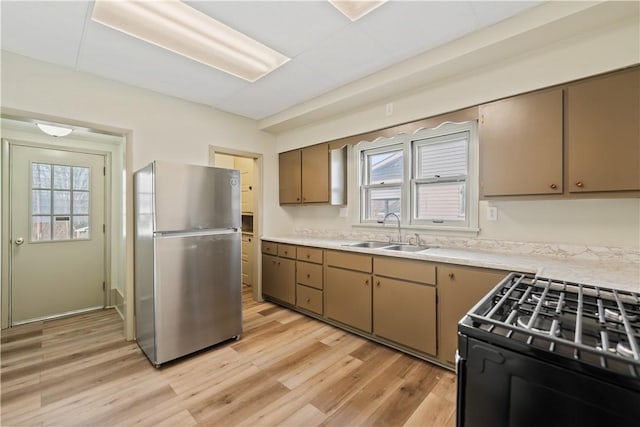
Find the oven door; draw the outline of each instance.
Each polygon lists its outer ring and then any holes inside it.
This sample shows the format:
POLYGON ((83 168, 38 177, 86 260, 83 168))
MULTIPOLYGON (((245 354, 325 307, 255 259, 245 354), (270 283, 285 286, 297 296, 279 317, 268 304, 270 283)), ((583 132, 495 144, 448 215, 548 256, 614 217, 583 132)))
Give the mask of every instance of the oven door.
POLYGON ((467 341, 461 348, 461 358, 458 363, 458 426, 533 426, 589 426, 636 425, 640 417, 640 393, 546 362, 467 337, 461 336, 461 341, 467 341))

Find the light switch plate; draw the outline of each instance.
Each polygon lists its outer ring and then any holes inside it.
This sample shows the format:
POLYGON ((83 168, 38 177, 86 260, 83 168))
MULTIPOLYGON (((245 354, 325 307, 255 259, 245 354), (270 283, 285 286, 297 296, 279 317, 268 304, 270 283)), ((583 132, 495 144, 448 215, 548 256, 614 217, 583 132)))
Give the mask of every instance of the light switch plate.
POLYGON ((487 208, 487 220, 490 221, 497 221, 498 217, 498 212, 497 207, 493 207, 489 206, 487 208))

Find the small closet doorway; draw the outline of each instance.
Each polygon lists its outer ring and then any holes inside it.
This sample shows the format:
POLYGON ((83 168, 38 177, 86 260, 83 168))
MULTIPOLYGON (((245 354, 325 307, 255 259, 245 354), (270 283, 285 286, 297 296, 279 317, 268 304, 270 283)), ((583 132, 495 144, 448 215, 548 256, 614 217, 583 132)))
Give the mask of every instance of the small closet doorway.
POLYGON ((259 224, 259 192, 261 155, 253 153, 241 153, 222 148, 210 147, 210 153, 209 164, 213 166, 239 170, 241 177, 241 201, 242 223, 242 278, 243 286, 251 286, 254 300, 261 300, 259 262, 259 236, 258 232, 259 224))

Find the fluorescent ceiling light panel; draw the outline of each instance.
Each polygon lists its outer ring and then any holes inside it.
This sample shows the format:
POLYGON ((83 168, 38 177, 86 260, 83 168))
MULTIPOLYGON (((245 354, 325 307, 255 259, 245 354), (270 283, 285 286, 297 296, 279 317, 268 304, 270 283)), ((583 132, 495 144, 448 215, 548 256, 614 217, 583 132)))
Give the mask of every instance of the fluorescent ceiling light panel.
POLYGON ((131 1, 95 0, 92 16, 92 20, 135 37, 251 82, 255 81, 287 62, 289 58, 253 39, 235 30, 199 11, 177 0, 149 1, 131 1))
POLYGON ((386 2, 387 0, 376 1, 362 0, 363 1, 355 0, 329 0, 329 2, 352 21, 355 21, 372 11, 386 2))
POLYGON ((50 125, 45 124, 41 123, 36 123, 36 126, 43 132, 51 136, 57 137, 61 137, 69 135, 73 129, 69 128, 50 125))

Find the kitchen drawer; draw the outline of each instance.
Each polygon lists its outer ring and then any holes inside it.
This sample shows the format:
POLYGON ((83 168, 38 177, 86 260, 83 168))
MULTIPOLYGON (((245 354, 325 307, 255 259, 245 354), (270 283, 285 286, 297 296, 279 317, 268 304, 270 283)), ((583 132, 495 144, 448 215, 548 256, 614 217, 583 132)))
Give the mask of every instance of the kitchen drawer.
POLYGON ((297 285, 296 300, 296 306, 310 311, 322 315, 323 313, 323 294, 320 290, 301 285, 297 285))
POLYGON ((375 275, 405 280, 415 282, 436 285, 436 269, 435 264, 423 261, 413 260, 406 260, 397 258, 383 257, 375 257, 373 261, 373 269, 375 275))
POLYGON ((360 271, 368 273, 371 273, 372 269, 372 257, 367 255, 363 255, 347 252, 326 251, 325 255, 327 265, 352 270, 360 271))
MULTIPOLYGON (((297 261, 297 283, 319 289, 323 289, 323 274, 322 265, 309 263, 307 262, 297 261)), ((299 248, 298 251, 299 254, 299 248)))
POLYGON ((262 252, 265 253, 273 255, 277 255, 278 253, 278 246, 276 243, 267 241, 262 241, 262 252))
POLYGON ((299 246, 297 249, 297 259, 300 260, 318 264, 322 264, 323 260, 323 249, 304 247, 299 246))
POLYGON ((282 257, 295 259, 296 257, 296 247, 292 245, 280 244, 278 244, 278 256, 282 257))

